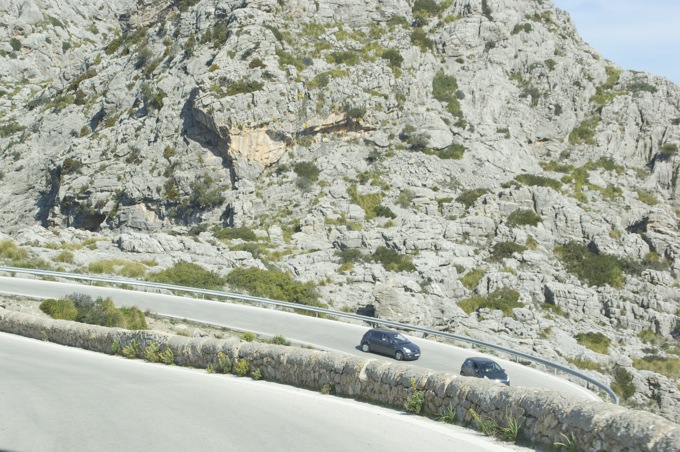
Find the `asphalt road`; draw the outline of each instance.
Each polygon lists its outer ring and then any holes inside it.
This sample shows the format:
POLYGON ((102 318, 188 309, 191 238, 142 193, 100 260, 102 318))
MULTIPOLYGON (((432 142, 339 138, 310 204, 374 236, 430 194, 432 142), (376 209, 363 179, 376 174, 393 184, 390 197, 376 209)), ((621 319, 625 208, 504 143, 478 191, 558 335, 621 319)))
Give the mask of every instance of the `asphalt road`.
POLYGON ((12 335, 0 333, 0 451, 190 451, 194 450, 254 452, 269 451, 347 451, 366 450, 389 451, 450 450, 507 451, 527 450, 482 436, 472 430, 364 403, 268 382, 178 367, 125 359, 12 335))
MULTIPOLYGON (((367 357, 359 348, 359 342, 367 326, 305 316, 266 308, 168 295, 79 284, 55 282, 21 278, 0 277, 0 292, 19 295, 57 298, 77 292, 96 296, 111 297, 118 306, 134 306, 160 314, 208 323, 264 335, 281 335, 290 340, 344 353, 367 357)), ((597 400, 602 400, 585 388, 562 378, 510 361, 495 357, 491 357, 505 368, 511 380, 511 386, 541 388, 560 391, 573 396, 597 400)), ((482 355, 471 349, 461 348, 424 339, 410 337, 421 347, 422 355, 420 359, 410 363, 416 366, 458 374, 465 357, 482 355)), ((388 360, 392 358, 369 354, 372 358, 388 360)))

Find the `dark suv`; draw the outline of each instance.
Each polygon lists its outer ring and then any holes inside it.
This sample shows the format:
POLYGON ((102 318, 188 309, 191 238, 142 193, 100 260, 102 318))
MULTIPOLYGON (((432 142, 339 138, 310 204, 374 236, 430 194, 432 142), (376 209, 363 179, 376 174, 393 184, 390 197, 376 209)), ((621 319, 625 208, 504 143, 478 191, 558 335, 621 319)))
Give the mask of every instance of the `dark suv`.
POLYGON ((479 357, 473 357, 465 360, 461 368, 460 374, 464 376, 470 376, 480 378, 485 378, 497 381, 509 386, 510 380, 505 371, 500 365, 491 359, 479 357))
POLYGON ((415 360, 419 358, 421 353, 419 347, 415 344, 411 342, 399 332, 380 329, 370 329, 363 336, 360 343, 361 349, 365 352, 373 351, 374 352, 391 356, 398 360, 406 359, 407 360, 415 360))

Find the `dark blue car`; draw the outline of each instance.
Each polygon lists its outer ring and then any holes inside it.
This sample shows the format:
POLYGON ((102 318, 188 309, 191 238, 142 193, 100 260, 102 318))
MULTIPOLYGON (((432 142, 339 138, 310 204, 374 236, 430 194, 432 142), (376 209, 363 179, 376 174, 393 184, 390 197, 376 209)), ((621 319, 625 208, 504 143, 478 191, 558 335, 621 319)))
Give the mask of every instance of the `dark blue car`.
POLYGON ((491 359, 480 357, 473 357, 465 360, 461 368, 460 374, 463 376, 468 376, 480 378, 485 378, 497 381, 506 385, 510 386, 510 380, 504 369, 502 369, 500 365, 491 359))
POLYGON ((420 348, 415 344, 411 342, 399 332, 380 329, 370 329, 363 336, 360 343, 361 349, 365 352, 373 352, 391 356, 398 360, 415 360, 419 358, 421 353, 420 348))

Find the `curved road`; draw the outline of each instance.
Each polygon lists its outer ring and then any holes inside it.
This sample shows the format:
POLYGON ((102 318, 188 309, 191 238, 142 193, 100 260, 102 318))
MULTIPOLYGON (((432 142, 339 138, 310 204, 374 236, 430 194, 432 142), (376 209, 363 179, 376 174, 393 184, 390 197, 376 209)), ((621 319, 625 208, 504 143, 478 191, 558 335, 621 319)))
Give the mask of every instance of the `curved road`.
MULTIPOLYGON (((0 292, 10 294, 47 298, 57 298, 77 292, 94 296, 111 297, 118 306, 133 306, 163 315, 209 323, 234 329, 266 335, 281 335, 290 340, 323 348, 365 357, 358 347, 359 340, 368 327, 351 324, 240 304, 220 302, 177 296, 80 284, 56 282, 22 278, 0 277, 0 292)), ((497 357, 492 357, 507 370, 512 386, 534 387, 555 390, 574 396, 598 400, 602 400, 586 388, 561 378, 497 357)), ((420 338, 410 338, 420 346, 422 353, 420 360, 411 363, 418 366, 435 370, 459 373, 461 364, 466 357, 481 354, 469 349, 461 348, 420 338)), ((392 358, 371 354, 372 358, 390 360, 392 358)))
POLYGON ((221 450, 247 452, 274 451, 312 451, 386 450, 394 451, 435 450, 473 450, 491 452, 528 450, 501 443, 470 430, 368 404, 263 381, 126 359, 7 334, 0 333, 0 451, 164 451, 221 450))

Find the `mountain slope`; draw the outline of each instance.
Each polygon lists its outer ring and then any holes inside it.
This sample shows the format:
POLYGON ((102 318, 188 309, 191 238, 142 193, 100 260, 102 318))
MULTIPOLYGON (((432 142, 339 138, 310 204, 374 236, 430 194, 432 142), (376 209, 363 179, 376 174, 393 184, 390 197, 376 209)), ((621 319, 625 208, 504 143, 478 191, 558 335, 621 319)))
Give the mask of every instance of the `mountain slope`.
POLYGON ((391 1, 156 1, 92 3, 13 0, 0 8, 1 61, 0 216, 6 236, 47 261, 56 262, 60 244, 106 238, 58 265, 75 268, 113 257, 143 261, 152 274, 183 260, 195 262, 223 276, 235 268, 281 269, 314 286, 325 303, 342 310, 374 303, 380 317, 432 326, 507 344, 555 360, 591 369, 597 377, 636 387, 627 403, 651 407, 677 422, 679 346, 677 150, 680 139, 680 89, 663 78, 621 69, 584 44, 567 14, 545 1, 513 0, 391 1))

